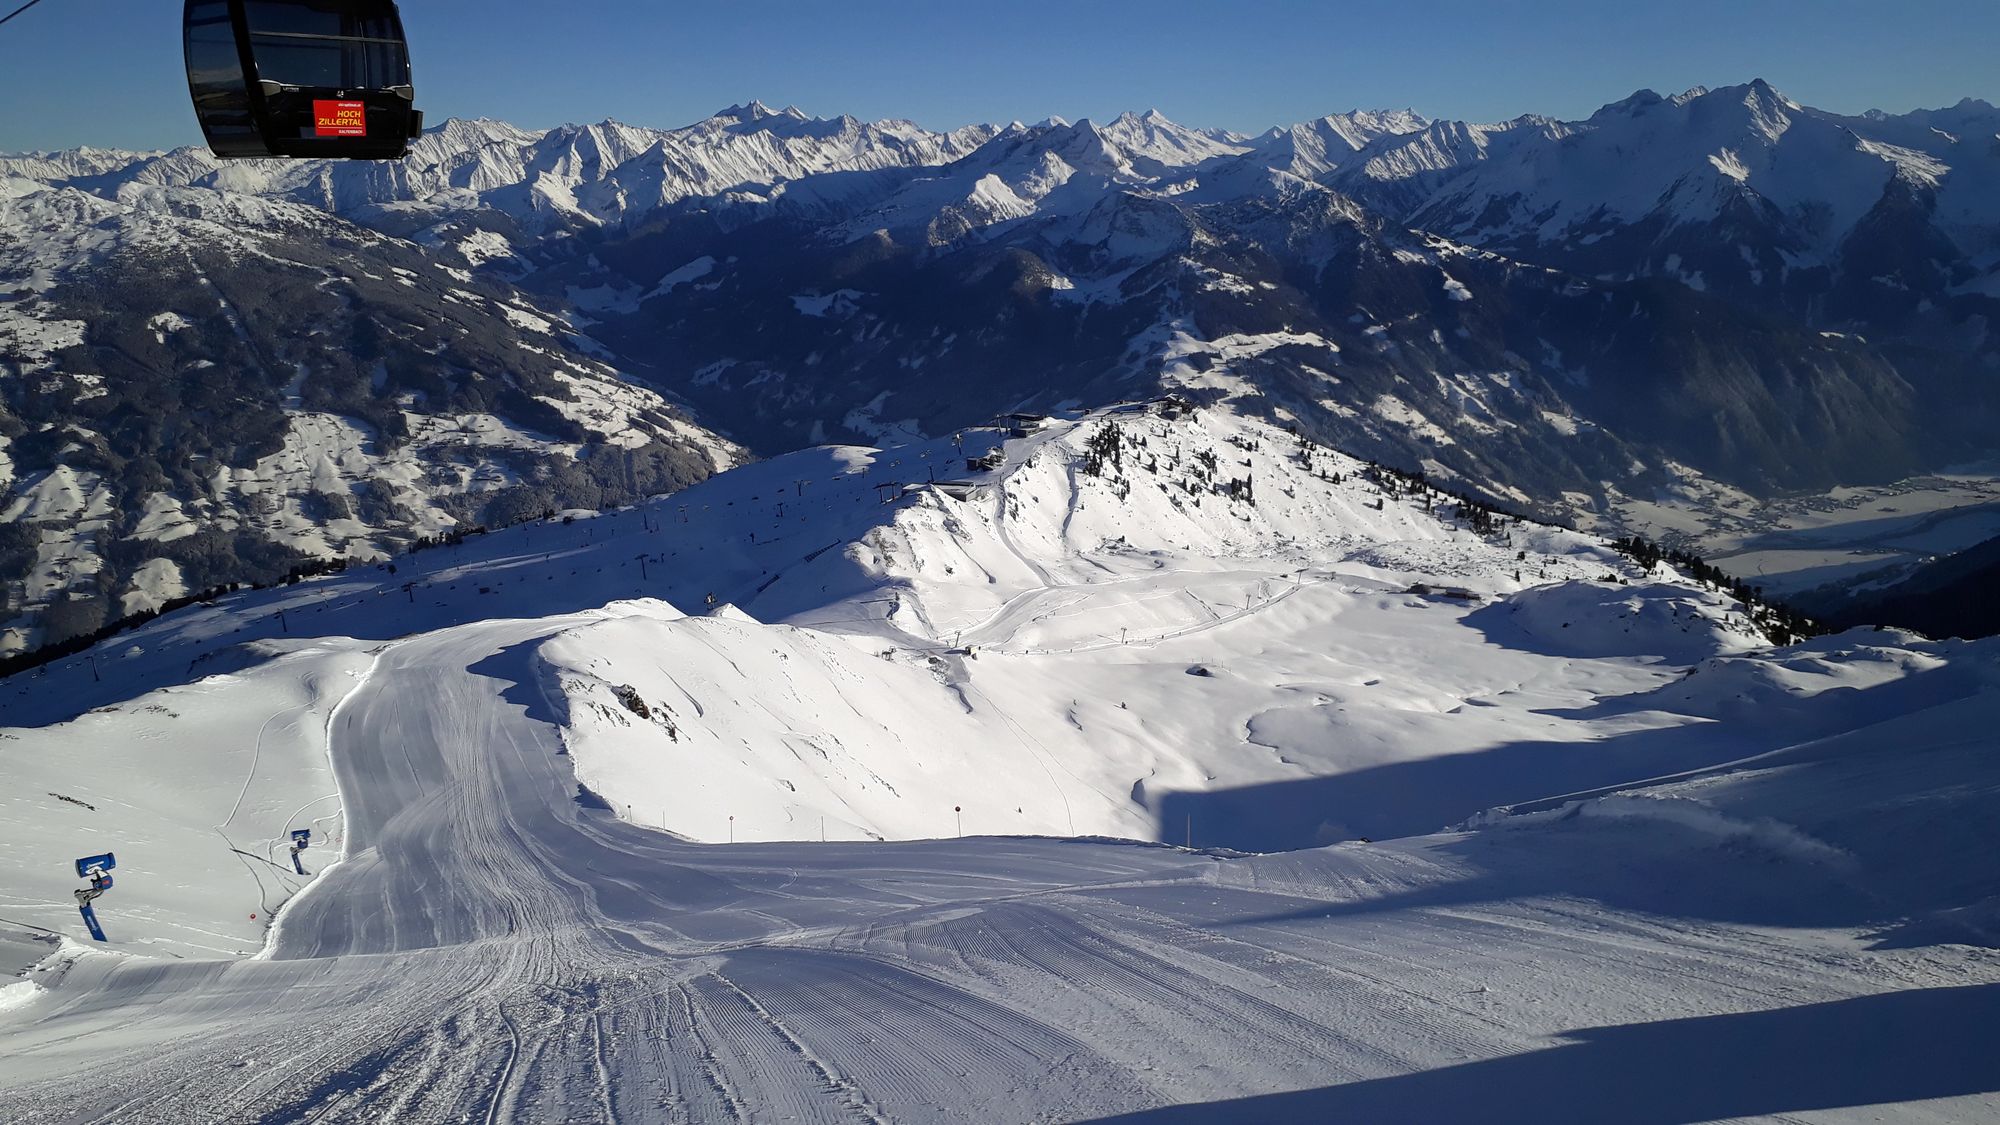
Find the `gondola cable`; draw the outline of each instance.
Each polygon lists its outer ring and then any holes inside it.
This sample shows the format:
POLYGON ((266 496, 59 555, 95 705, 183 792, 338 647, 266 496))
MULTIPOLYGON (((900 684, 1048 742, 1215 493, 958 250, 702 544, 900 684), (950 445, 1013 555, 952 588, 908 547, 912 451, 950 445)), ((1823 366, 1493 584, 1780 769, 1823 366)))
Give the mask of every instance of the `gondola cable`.
POLYGON ((0 17, 0 24, 4 24, 42 1, 40 0, 27 0, 29 1, 3 17, 0 17))

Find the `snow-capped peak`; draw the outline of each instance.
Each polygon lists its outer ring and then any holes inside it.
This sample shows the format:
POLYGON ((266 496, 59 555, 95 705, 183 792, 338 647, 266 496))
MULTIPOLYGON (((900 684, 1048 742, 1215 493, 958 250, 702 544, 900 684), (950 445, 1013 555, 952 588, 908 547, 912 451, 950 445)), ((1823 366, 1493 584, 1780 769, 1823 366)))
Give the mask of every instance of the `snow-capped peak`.
POLYGON ((805 115, 795 107, 788 106, 784 111, 774 110, 760 100, 753 99, 752 102, 732 105, 716 112, 708 120, 751 122, 774 116, 790 116, 803 119, 805 115))
POLYGON ((1367 110, 1355 109, 1343 114, 1330 115, 1319 120, 1327 127, 1358 139, 1363 145, 1383 135, 1417 133, 1433 124, 1431 119, 1409 108, 1390 110, 1367 110))
MULTIPOLYGON (((1596 111, 1562 147, 1534 146, 1465 174, 1411 217, 1461 238, 1547 240, 1585 237, 1582 229, 1655 217, 1674 227, 1711 223, 1726 214, 1763 217, 1752 221, 1772 224, 1772 238, 1828 254, 1880 200, 1892 180, 1939 189, 1958 160, 1949 135, 1929 128, 1939 113, 1953 126, 1968 115, 1945 110, 1880 121, 1841 117, 1804 108, 1760 78, 1744 84, 1707 90, 1696 88, 1669 99, 1646 89, 1596 111), (1495 226, 1492 215, 1510 216, 1495 226)), ((1993 208, 1968 196, 1962 212, 1975 224, 1992 222, 1993 208)))
MULTIPOLYGON (((1803 109, 1802 105, 1780 92, 1763 78, 1756 78, 1747 84, 1747 97, 1754 98, 1782 109, 1796 112, 1803 109)), ((1711 92, 1704 89, 1704 93, 1711 92)))
POLYGON ((1768 141, 1775 143, 1792 124, 1791 114, 1801 110, 1799 104, 1782 95, 1762 79, 1756 79, 1743 89, 1742 103, 1750 113, 1751 128, 1768 141))
POLYGON ((1112 121, 1096 128, 1099 135, 1122 152, 1135 166, 1154 174, 1170 169, 1185 167, 1218 157, 1239 155, 1247 151, 1246 147, 1176 124, 1154 108, 1142 114, 1124 113, 1112 121))
POLYGON ((1667 100, 1655 91, 1648 88, 1642 88, 1624 98, 1601 107, 1588 119, 1590 124, 1599 125, 1620 118, 1629 118, 1642 114, 1667 100))
MULTIPOLYGON (((1354 111, 1331 115, 1285 128, 1275 129, 1257 138, 1257 160, 1273 170, 1305 180, 1331 182, 1330 177, 1348 167, 1377 162, 1378 168, 1364 175, 1377 182, 1404 179, 1420 171, 1434 171, 1459 165, 1463 157, 1446 154, 1451 145, 1425 144, 1427 134, 1442 127, 1469 128, 1452 123, 1435 123, 1411 110, 1354 111), (1416 155, 1385 155, 1396 147, 1414 145, 1430 150, 1416 155)), ((1483 143, 1475 143, 1474 148, 1483 154, 1483 143)))
POLYGON ((500 120, 484 117, 470 118, 452 117, 425 130, 424 137, 455 145, 468 147, 478 144, 495 143, 527 144, 546 136, 547 130, 527 130, 500 120))

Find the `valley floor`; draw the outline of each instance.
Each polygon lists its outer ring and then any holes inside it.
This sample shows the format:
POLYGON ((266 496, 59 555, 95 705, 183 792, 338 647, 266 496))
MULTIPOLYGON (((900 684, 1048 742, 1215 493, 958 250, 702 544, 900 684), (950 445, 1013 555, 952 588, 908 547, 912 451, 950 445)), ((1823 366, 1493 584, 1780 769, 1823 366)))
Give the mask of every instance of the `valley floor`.
POLYGON ((1684 535, 1698 553, 1728 573, 1758 585, 1773 597, 1785 597, 1831 583, 1854 581, 1870 575, 1896 576, 1928 559, 1961 551, 2000 534, 2000 466, 1980 464, 1881 485, 1836 488, 1821 494, 1803 494, 1759 500, 1711 482, 1700 482, 1681 496, 1625 500, 1615 505, 1616 523, 1655 540, 1684 535))

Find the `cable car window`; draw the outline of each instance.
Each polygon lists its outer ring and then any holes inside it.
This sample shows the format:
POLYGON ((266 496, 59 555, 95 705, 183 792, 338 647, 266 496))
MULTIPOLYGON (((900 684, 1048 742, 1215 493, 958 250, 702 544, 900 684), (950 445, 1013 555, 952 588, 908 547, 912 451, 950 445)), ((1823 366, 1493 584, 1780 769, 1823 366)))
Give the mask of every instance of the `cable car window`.
POLYGON ((335 2, 317 4, 263 0, 248 0, 245 7, 248 26, 255 33, 352 38, 399 39, 400 32, 393 18, 385 11, 355 11, 364 5, 335 2))
POLYGON ((252 135, 255 131, 227 0, 204 0, 189 7, 186 28, 186 55, 192 99, 205 132, 214 138, 252 135))
POLYGON ((393 8, 343 0, 306 1, 246 0, 243 6, 258 78, 292 86, 349 89, 400 86, 409 84, 408 60, 393 8))
POLYGON ((190 82, 204 87, 227 83, 240 85, 243 79, 239 57, 226 3, 214 2, 199 5, 188 20, 186 42, 190 82))
POLYGON ((292 86, 340 88, 385 88, 409 83, 405 51, 396 43, 337 38, 317 39, 252 32, 251 44, 259 78, 292 86))

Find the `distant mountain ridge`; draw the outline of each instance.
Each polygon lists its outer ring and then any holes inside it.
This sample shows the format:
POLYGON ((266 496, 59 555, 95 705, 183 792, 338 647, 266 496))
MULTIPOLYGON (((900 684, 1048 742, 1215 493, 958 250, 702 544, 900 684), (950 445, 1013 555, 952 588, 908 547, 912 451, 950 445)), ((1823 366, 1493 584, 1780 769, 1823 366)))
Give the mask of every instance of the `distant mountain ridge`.
POLYGON ((1947 109, 1845 117, 1807 108, 1758 82, 1664 97, 1644 90, 1576 123, 1529 115, 1494 124, 1436 121, 1410 110, 1342 113, 1252 136, 1182 126, 1157 113, 929 131, 910 122, 820 118, 750 102, 676 130, 606 122, 532 131, 485 119, 442 122, 400 164, 218 163, 198 149, 137 154, 91 149, 0 158, 1 571, 19 644, 52 601, 142 605, 171 582, 147 513, 177 511, 202 530, 317 556, 376 551, 400 537, 483 517, 502 491, 585 505, 684 483, 752 452, 955 428, 1005 410, 1095 404, 1174 388, 1547 515, 1592 515, 1622 497, 1672 493, 1707 475, 1754 491, 1880 480, 1992 449, 2000 386, 2000 110, 1971 98, 1947 109), (348 470, 298 473, 281 534, 216 506, 213 465, 256 480, 283 449, 357 449, 348 470), (372 505, 366 533, 343 522, 371 476, 391 473, 465 481, 439 516, 372 505), (498 419, 513 462, 488 472, 402 417, 498 419), (201 395, 256 403, 257 437, 212 448, 199 441, 201 395), (692 456, 670 471, 610 469, 597 449, 626 449, 639 416, 661 419, 651 439, 692 456), (177 325, 223 314, 189 264, 238 302, 281 293, 288 305, 191 332, 177 325), (547 412, 546 403, 585 389, 600 405, 547 412), (369 353, 400 355, 371 374, 369 353))

